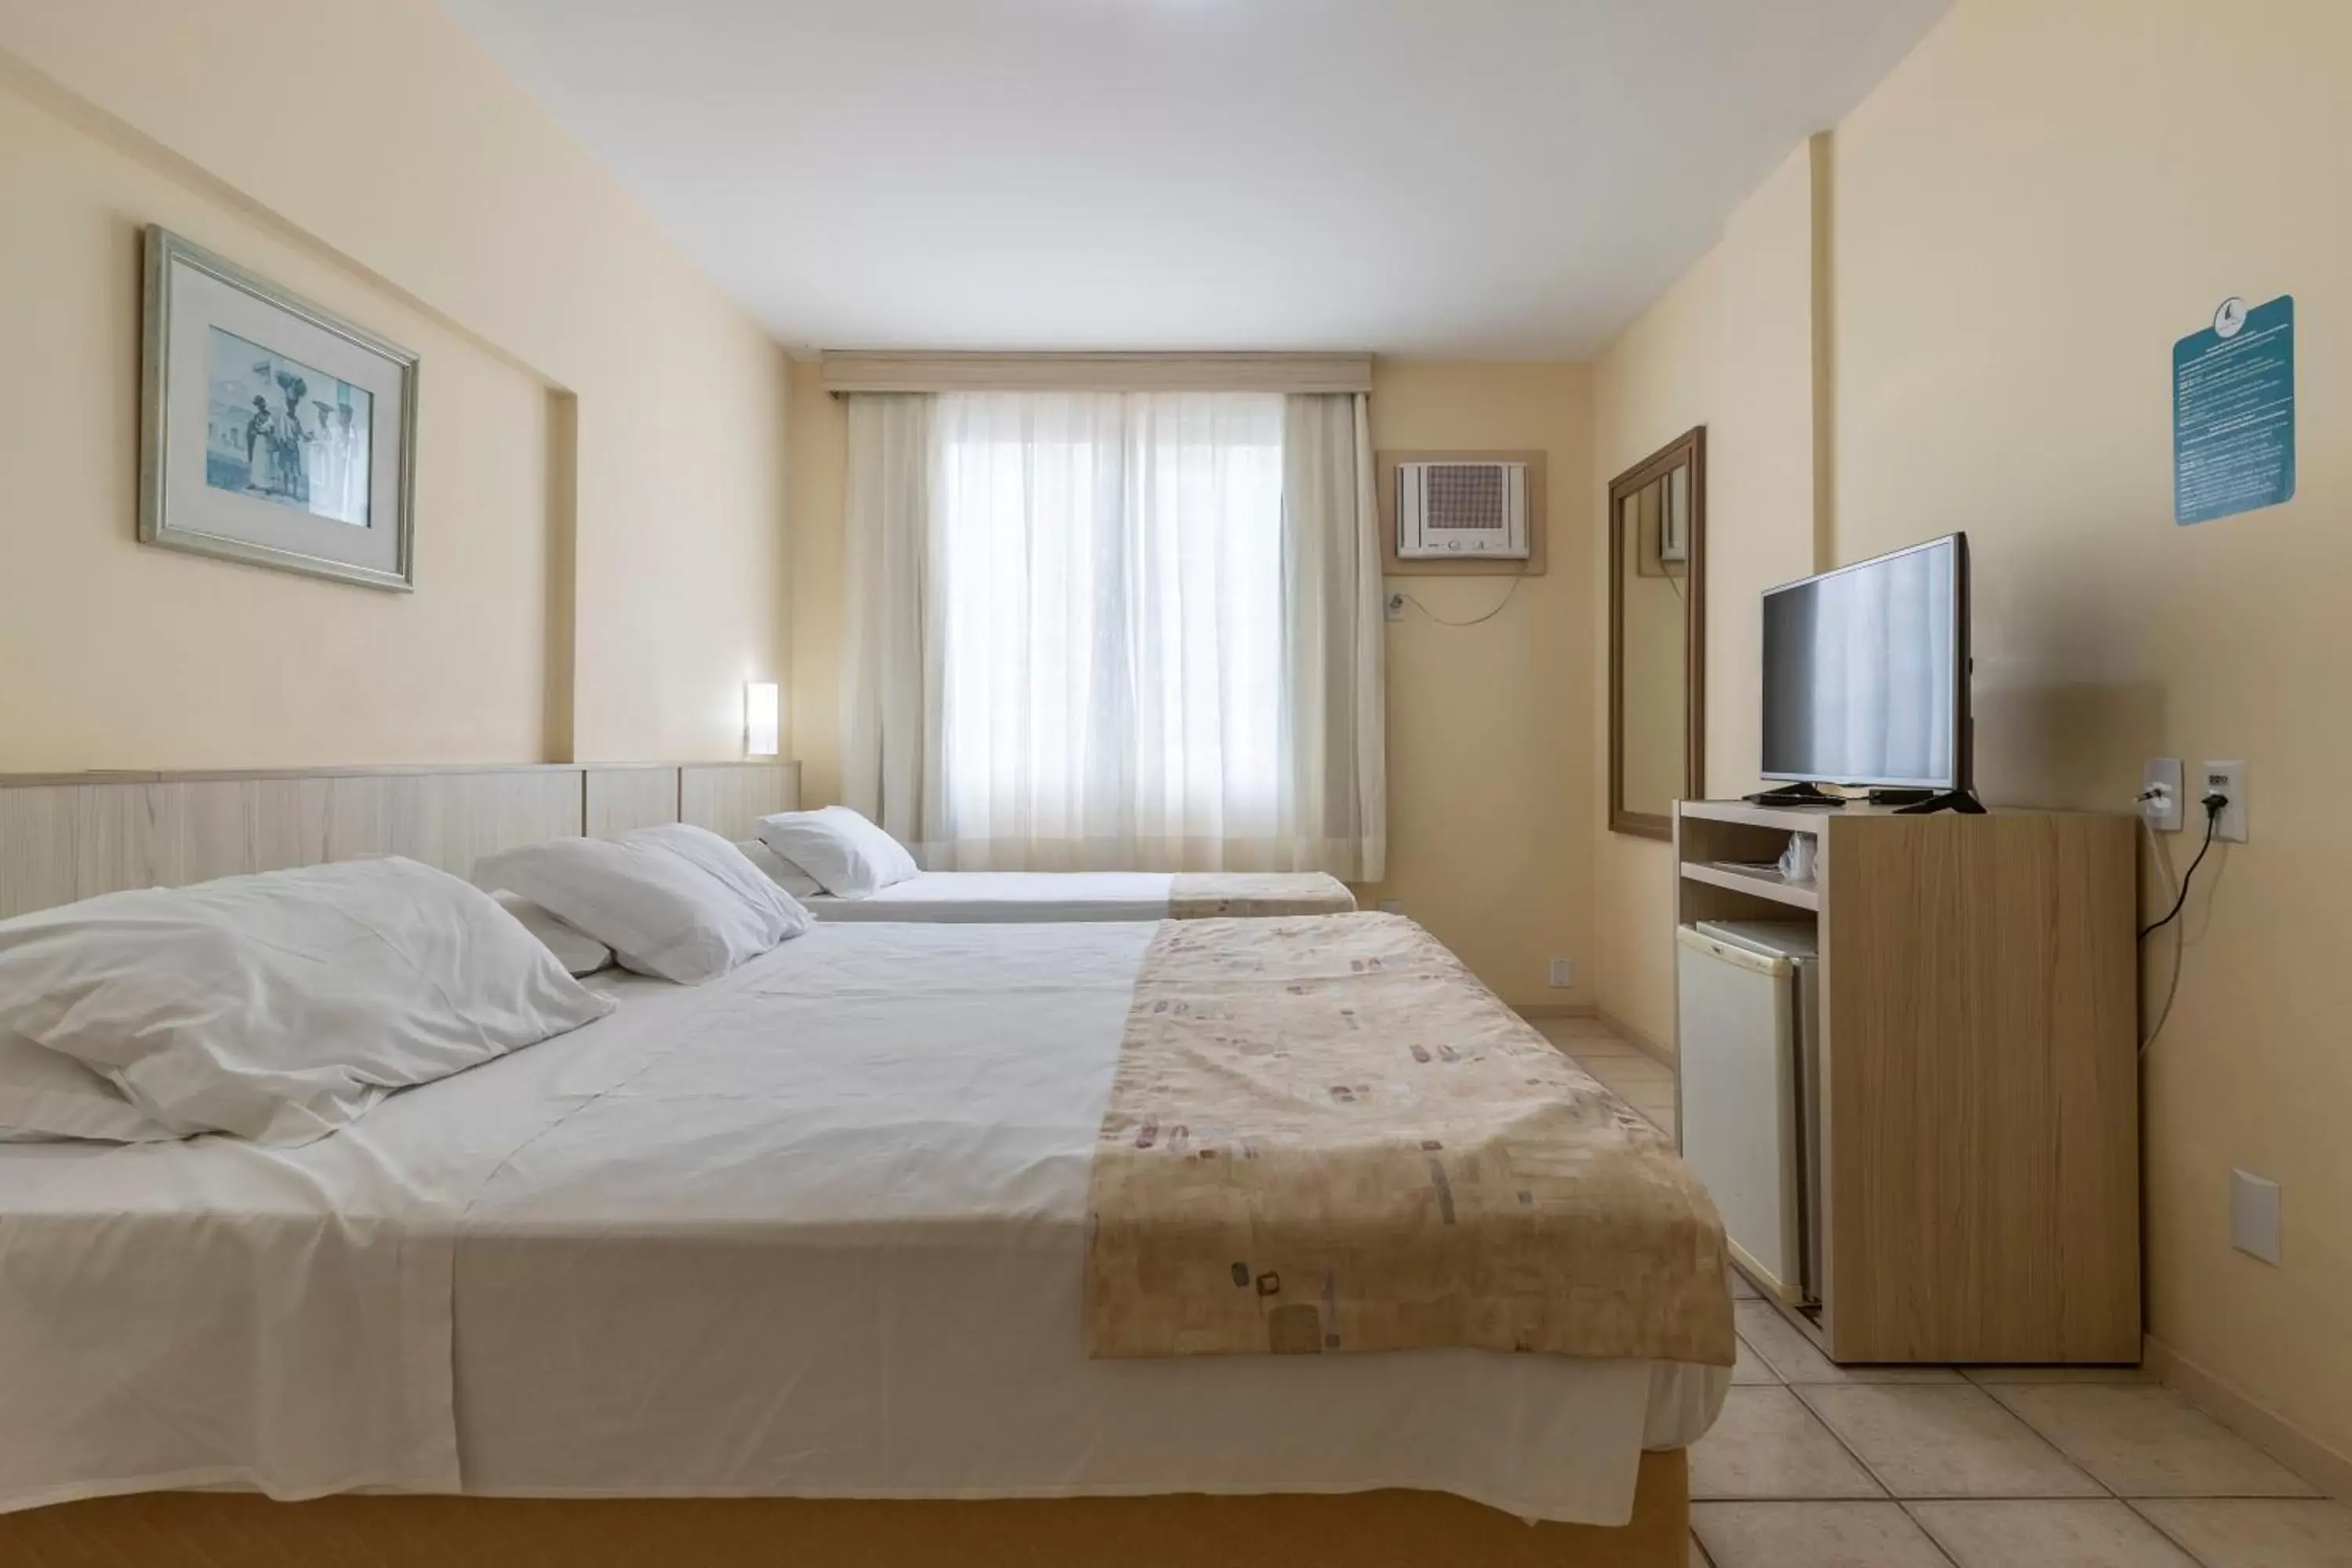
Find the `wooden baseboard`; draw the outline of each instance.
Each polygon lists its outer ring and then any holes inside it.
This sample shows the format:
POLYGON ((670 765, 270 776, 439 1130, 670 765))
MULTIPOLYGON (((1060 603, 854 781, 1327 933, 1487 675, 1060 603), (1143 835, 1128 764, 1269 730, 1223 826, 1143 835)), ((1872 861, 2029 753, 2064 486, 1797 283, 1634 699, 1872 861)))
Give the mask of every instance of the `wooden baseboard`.
POLYGON ((1514 1005, 1513 1010, 1524 1018, 1532 1019, 1595 1016, 1597 1010, 1591 1004, 1562 1003, 1514 1005))
POLYGON ((1678 1068, 1677 1057, 1673 1049, 1650 1037, 1647 1034, 1601 1007, 1591 1009, 1596 1016, 1614 1032, 1670 1068, 1678 1068))
POLYGON ((2319 1489, 2338 1500, 2352 1500, 2352 1457, 2339 1453, 2220 1376, 2191 1361, 2150 1334, 2144 1339, 2144 1364, 2167 1385, 2319 1489))

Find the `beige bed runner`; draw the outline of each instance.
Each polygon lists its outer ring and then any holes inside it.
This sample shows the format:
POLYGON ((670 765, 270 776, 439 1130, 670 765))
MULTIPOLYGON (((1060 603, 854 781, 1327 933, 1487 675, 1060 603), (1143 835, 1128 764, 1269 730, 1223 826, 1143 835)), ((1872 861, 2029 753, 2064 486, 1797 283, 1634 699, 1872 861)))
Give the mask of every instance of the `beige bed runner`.
POLYGON ((1731 1364, 1734 1343, 1723 1232, 1711 1201, 1661 1134, 1558 1052, 1417 925, 1397 915, 1357 914, 1328 918, 1164 921, 1146 953, 1091 1171, 1087 1300, 1088 1352, 1098 1357, 1353 1352, 1451 1346, 1731 1364))
POLYGON ((1225 916, 1263 917, 1352 912, 1357 907, 1353 897, 1340 881, 1325 873, 1178 873, 1172 879, 1170 913, 1172 919, 1190 921, 1225 916))

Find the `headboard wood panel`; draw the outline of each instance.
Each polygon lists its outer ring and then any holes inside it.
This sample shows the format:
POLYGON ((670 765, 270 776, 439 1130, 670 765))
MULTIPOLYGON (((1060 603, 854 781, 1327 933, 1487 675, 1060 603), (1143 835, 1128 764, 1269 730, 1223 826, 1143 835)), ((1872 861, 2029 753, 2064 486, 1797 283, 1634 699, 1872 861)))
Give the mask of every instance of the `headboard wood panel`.
POLYGON ((679 819, 681 797, 691 795, 694 820, 739 839, 764 812, 791 808, 797 797, 797 763, 762 764, 534 764, 165 773, 149 772, 0 776, 0 919, 125 889, 180 885, 229 875, 388 854, 402 855, 465 877, 482 855, 520 845, 679 819))
POLYGON ((608 837, 639 827, 679 821, 679 767, 669 765, 589 765, 583 768, 587 837, 608 837))
POLYGON ((723 765, 686 764, 680 768, 679 820, 712 830, 733 842, 753 837, 758 818, 769 814, 799 809, 800 764, 793 761, 770 764, 755 763, 723 765))

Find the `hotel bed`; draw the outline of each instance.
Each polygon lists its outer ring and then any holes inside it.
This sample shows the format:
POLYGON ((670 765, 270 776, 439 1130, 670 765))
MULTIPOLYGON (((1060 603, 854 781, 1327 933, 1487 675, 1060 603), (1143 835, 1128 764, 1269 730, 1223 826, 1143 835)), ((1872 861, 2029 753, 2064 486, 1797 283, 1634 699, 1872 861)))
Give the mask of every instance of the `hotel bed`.
POLYGON ((800 900, 821 920, 841 921, 1055 922, 1276 916, 1353 911, 1357 902, 1343 883, 1323 873, 1195 874, 1116 872, 924 872, 857 899, 803 893, 800 900))
POLYGON ((1032 1497, 1409 1487, 1452 1491, 1525 1518, 1615 1523, 1629 1511, 1640 1450, 1686 1446, 1712 1420, 1728 1374, 1719 1367, 1452 1350, 1364 1355, 1088 1359, 1079 1335, 1089 1167, 1150 924, 820 927, 703 987, 625 977, 604 984, 623 1006, 575 1033, 392 1098, 333 1137, 289 1150, 218 1137, 149 1145, 25 1144, 0 1147, 8 1280, 0 1314, 0 1504, 15 1507, 140 1489, 235 1484, 295 1499, 362 1487, 521 1496, 1032 1497))
MULTIPOLYGON (((290 1148, 220 1136, 135 1144, 0 1142, 0 1559, 489 1562, 562 1542, 564 1561, 625 1562, 692 1533, 700 1560, 830 1562, 1088 1561, 1150 1549, 1161 1563, 1284 1561, 1343 1545, 1369 1561, 1463 1548, 1491 1563, 1678 1563, 1685 1447, 1712 1423, 1729 1375, 1719 1226, 1652 1132, 1541 1044, 1410 921, 1354 915, 1256 922, 821 925, 698 986, 605 972, 591 983, 620 1004, 597 1022, 385 1099, 337 1133, 290 1148), (1254 1120, 1279 1093, 1217 1105, 1245 1058, 1316 1061, 1318 1037, 1387 1044, 1397 1064, 1349 1076, 1412 1078, 1391 1021, 1409 1015, 1484 1038, 1484 1060, 1526 1073, 1528 1139, 1413 1155, 1401 1206, 1455 1257, 1491 1273, 1494 1214, 1572 1190, 1588 1211, 1502 1272, 1552 1273, 1540 1292, 1466 1291, 1433 1271, 1407 1316, 1454 1313, 1441 1348, 1407 1349, 1380 1289, 1335 1297, 1327 1253, 1369 1281, 1383 1262, 1349 1226, 1256 1224, 1240 1243, 1185 1188, 1227 1152, 1228 1192, 1302 1173, 1357 1184, 1343 1155, 1254 1120), (1181 1215, 1231 1282, 1186 1297, 1136 1282, 1202 1268, 1164 1248, 1181 1215), (1556 1316, 1612 1353, 1506 1353, 1558 1349, 1556 1316), (1547 1143, 1543 1118, 1571 1108, 1580 1134, 1547 1143), (1664 1226, 1628 1194, 1673 1189, 1664 1226), (1331 1332, 1297 1343, 1280 1303, 1331 1332), (1670 1311, 1649 1290, 1660 1273, 1682 1282, 1670 1311), (1191 1105, 1188 1128, 1141 1108, 1191 1105)), ((1421 1094, 1431 1131, 1512 1121, 1385 1082, 1330 1085, 1333 1103, 1421 1094)), ((1315 1090, 1302 1126, 1343 1123, 1315 1090)))
POLYGON ((768 814, 756 820, 754 836, 736 847, 819 919, 841 921, 1030 922, 1257 917, 1349 912, 1356 909, 1354 898, 1339 879, 1322 872, 924 871, 905 845, 853 809, 836 806, 768 814))

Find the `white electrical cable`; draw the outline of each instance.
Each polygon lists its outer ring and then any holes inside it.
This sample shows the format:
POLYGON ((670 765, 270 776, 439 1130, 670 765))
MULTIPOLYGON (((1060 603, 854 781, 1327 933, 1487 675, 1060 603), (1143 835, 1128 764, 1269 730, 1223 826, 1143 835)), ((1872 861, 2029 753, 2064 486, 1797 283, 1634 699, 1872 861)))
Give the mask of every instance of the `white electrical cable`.
POLYGON ((1505 595, 1492 609, 1470 620, 1460 621, 1447 620, 1436 616, 1414 595, 1409 592, 1398 591, 1397 597, 1421 610, 1424 616, 1436 625, 1451 627, 1466 627, 1480 625, 1494 618, 1508 605, 1526 574, 1514 574, 1505 595))
MULTIPOLYGON (((2174 923, 2175 936, 2171 972, 2164 998, 2153 1026, 2139 1043, 2138 1055, 2143 1060, 2166 1025, 2177 996, 2185 956, 2185 920, 2176 920, 2174 923)), ((2148 823, 2144 808, 2146 799, 2143 795, 2140 825, 2148 840, 2152 860, 2163 874, 2166 883, 2165 895, 2168 904, 2177 900, 2178 891, 2172 878, 2168 860, 2163 854, 2153 826, 2148 823)))

